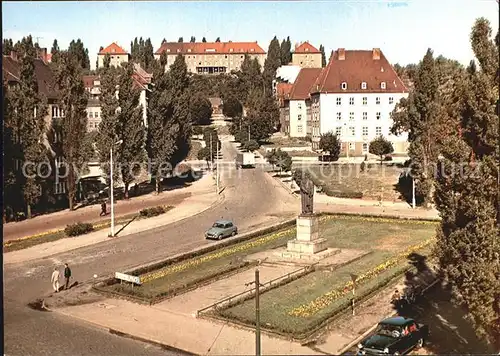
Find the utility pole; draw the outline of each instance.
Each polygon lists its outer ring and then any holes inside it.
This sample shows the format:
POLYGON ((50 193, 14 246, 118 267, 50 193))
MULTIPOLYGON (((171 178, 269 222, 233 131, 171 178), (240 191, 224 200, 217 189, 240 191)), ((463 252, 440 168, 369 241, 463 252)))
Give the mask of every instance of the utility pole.
POLYGON ((216 182, 217 196, 219 193, 219 181, 220 177, 219 168, 219 144, 217 141, 217 160, 216 165, 217 163, 216 170, 216 182))
POLYGON ((256 356, 260 356, 261 354, 261 347, 260 326, 260 288, 259 271, 257 268, 255 271, 255 286, 256 290, 255 295, 255 301, 256 323, 256 333, 255 331, 256 339, 256 356))
POLYGON ((415 191, 415 179, 412 175, 412 207, 414 210, 416 206, 415 191))
POLYGON ((210 158, 211 170, 214 170, 212 169, 213 165, 213 154, 212 139, 212 135, 211 132, 209 136, 210 138, 210 158))
POLYGON ((248 125, 248 140, 249 142, 251 138, 250 131, 250 125, 248 125))

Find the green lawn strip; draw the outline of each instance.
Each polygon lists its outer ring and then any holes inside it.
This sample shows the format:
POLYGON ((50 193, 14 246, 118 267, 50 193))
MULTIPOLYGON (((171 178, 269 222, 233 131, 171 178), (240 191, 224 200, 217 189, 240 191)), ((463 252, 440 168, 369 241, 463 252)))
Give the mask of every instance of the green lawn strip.
MULTIPOLYGON (((64 229, 50 234, 49 234, 31 238, 27 239, 23 239, 7 241, 4 244, 4 253, 11 252, 28 248, 37 245, 49 242, 53 242, 65 238, 77 238, 78 236, 71 237, 66 235, 64 229)), ((128 223, 130 221, 135 218, 135 220, 140 220, 147 217, 140 217, 139 213, 135 213, 133 214, 129 214, 122 216, 115 220, 115 227, 119 225, 128 223)), ((93 223, 94 229, 92 232, 98 231, 109 228, 112 222, 108 221, 106 222, 97 222, 93 223)), ((172 206, 166 207, 166 213, 173 208, 172 206)))
MULTIPOLYGON (((152 298, 156 296, 168 295, 169 293, 178 292, 184 288, 192 285, 223 274, 226 271, 231 271, 232 267, 246 267, 241 258, 251 254, 283 246, 289 240, 293 237, 296 230, 292 228, 284 235, 278 238, 259 245, 231 253, 225 256, 212 259, 196 264, 192 264, 193 261, 200 260, 208 256, 218 255, 228 250, 238 249, 238 247, 251 243, 261 237, 235 244, 195 258, 170 265, 166 269, 175 269, 177 266, 188 265, 186 269, 169 273, 162 277, 154 279, 132 289, 131 286, 126 286, 118 284, 113 284, 103 287, 104 290, 119 292, 141 297, 152 298)), ((276 233, 263 236, 274 235, 276 233)))
MULTIPOLYGON (((334 289, 343 287, 350 279, 350 273, 361 274, 390 258, 390 253, 377 252, 340 268, 333 272, 317 271, 283 286, 265 293, 261 295, 260 306, 261 313, 260 317, 262 326, 271 330, 299 338, 304 337, 322 323, 349 307, 352 294, 350 293, 336 300, 311 316, 305 317, 292 316, 288 313, 295 307, 306 304, 334 289)), ((358 286, 356 290, 356 298, 362 298, 385 286, 411 266, 405 261, 392 268, 385 271, 374 278, 358 286)), ((253 298, 240 304, 218 311, 219 315, 225 318, 249 325, 255 325, 255 302, 253 298)))

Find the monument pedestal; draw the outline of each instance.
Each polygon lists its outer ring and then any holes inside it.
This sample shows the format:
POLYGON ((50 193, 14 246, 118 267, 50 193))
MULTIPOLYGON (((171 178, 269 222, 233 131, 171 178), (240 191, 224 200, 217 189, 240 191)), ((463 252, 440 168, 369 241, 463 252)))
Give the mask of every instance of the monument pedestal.
POLYGON ((295 255, 312 255, 327 250, 327 240, 324 238, 319 238, 319 224, 318 217, 313 215, 302 215, 297 218, 297 238, 287 242, 287 252, 283 253, 288 256, 295 255))

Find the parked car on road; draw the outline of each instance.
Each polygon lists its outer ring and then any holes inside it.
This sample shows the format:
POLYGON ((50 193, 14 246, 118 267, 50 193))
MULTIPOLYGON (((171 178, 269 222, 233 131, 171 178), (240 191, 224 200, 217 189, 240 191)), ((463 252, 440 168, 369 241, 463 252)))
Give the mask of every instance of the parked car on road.
POLYGON ((206 239, 216 239, 220 240, 223 238, 237 235, 237 228, 232 221, 226 220, 217 220, 210 229, 206 231, 205 236, 206 239))
POLYGON ((389 318, 384 320, 379 323, 374 333, 363 340, 358 346, 358 355, 381 355, 385 354, 398 355, 403 355, 408 353, 414 349, 418 349, 422 347, 429 334, 428 326, 422 324, 418 324, 412 319, 399 316, 389 318))

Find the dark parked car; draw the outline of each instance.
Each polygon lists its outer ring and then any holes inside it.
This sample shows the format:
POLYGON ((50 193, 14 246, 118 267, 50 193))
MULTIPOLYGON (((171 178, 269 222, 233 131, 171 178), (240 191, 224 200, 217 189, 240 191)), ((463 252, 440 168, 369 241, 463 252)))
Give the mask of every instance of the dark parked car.
POLYGON ((385 354, 398 355, 404 355, 416 348, 417 349, 422 347, 429 334, 428 326, 422 324, 418 324, 412 319, 398 316, 386 319, 380 322, 372 335, 364 339, 358 346, 358 355, 381 355, 385 354))
POLYGON ((220 240, 225 237, 234 236, 237 234, 237 228, 231 221, 227 220, 217 220, 213 225, 205 234, 205 239, 216 239, 220 240))

